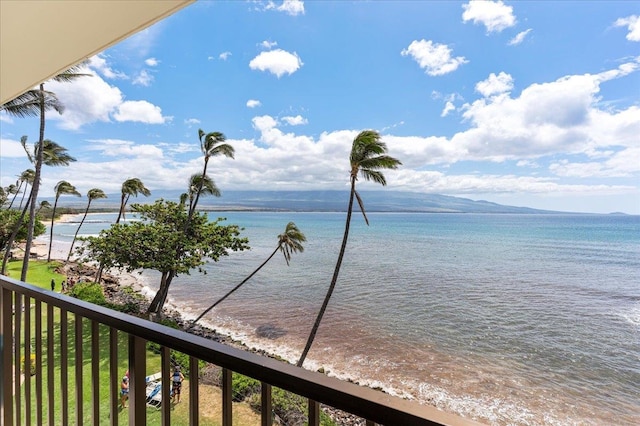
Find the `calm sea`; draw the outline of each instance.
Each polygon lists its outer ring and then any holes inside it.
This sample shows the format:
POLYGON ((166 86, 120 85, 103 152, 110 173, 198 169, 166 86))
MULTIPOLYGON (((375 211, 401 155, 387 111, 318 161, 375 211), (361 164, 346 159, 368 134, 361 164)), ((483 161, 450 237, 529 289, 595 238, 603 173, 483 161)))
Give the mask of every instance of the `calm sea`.
MULTIPOLYGON (((370 227, 354 213, 348 246, 334 295, 304 367, 312 369, 323 367, 332 375, 370 385, 484 422, 501 425, 640 425, 640 216, 585 215, 509 215, 369 213, 370 227)), ((295 362, 300 353, 330 281, 344 229, 344 213, 304 213, 224 212, 210 215, 244 227, 243 234, 250 239, 251 251, 233 254, 207 266, 207 275, 179 276, 172 285, 169 301, 189 316, 196 315, 253 271, 277 246, 277 237, 292 220, 307 237, 304 253, 295 253, 288 268, 280 254, 236 293, 205 317, 208 326, 227 332, 251 346, 265 348, 295 362)), ((96 234, 114 220, 114 215, 90 215, 82 234, 96 234)), ((78 224, 56 224, 54 240, 69 241, 78 224)), ((157 289, 156 274, 145 274, 150 289, 157 289)))

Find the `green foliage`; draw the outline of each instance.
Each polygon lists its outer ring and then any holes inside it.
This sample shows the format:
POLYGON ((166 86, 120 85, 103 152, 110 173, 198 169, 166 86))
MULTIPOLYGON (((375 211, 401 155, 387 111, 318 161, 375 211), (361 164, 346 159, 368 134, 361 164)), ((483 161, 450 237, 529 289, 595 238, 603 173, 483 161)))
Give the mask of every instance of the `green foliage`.
POLYGON ((104 306, 107 303, 101 287, 98 283, 90 282, 82 282, 74 285, 71 289, 69 294, 73 297, 80 299, 84 301, 104 306))
POLYGON ((84 246, 86 259, 100 262, 106 269, 113 268, 124 269, 129 272, 140 269, 150 269, 162 272, 174 271, 178 274, 189 273, 192 269, 199 268, 209 260, 218 261, 220 257, 228 255, 228 250, 238 251, 248 249, 247 238, 239 238, 240 230, 236 225, 221 226, 216 222, 209 222, 206 216, 198 213, 193 216, 191 221, 187 227, 188 216, 184 209, 177 203, 158 199, 154 205, 133 204, 132 209, 142 220, 124 224, 114 224, 108 229, 101 231, 99 237, 88 237, 84 246))
MULTIPOLYGON (((4 210, 0 210, 0 250, 4 250, 14 229, 20 217, 21 212, 17 210, 10 210, 6 209, 4 210)), ((14 241, 23 241, 27 238, 28 215, 25 215, 21 224, 17 235, 14 241)), ((34 228, 34 237, 45 233, 46 227, 38 220, 36 220, 34 228)))

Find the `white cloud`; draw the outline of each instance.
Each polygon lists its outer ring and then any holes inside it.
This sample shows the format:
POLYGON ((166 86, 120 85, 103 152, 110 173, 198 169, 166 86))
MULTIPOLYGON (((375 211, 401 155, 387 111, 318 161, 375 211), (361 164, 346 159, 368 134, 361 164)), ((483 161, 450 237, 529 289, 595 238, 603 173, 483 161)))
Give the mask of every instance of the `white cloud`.
POLYGON ((125 157, 130 158, 141 157, 147 159, 162 159, 164 156, 162 150, 155 145, 145 144, 136 144, 132 141, 113 139, 101 139, 99 140, 88 140, 93 144, 87 148, 94 151, 99 151, 103 157, 125 157))
POLYGON ((274 10, 287 13, 292 16, 305 13, 304 6, 304 2, 300 0, 284 0, 279 6, 273 1, 269 0, 264 7, 264 10, 274 10))
POLYGON ((451 112, 456 110, 455 106, 451 101, 447 101, 443 110, 440 115, 441 117, 445 117, 451 112))
POLYGON ((464 22, 472 21, 476 24, 484 24, 488 33, 499 32, 516 24, 516 19, 513 13, 513 8, 504 4, 502 1, 471 0, 469 3, 463 5, 464 11, 462 17, 464 22))
POLYGON ((508 45, 518 45, 522 43, 527 35, 532 31, 532 29, 528 29, 519 33, 513 38, 508 42, 508 45))
POLYGON ((556 175, 564 177, 577 177, 581 178, 604 177, 630 177, 640 172, 640 147, 632 147, 620 151, 607 157, 605 161, 580 163, 573 163, 568 160, 561 160, 550 165, 549 170, 556 175))
POLYGON ((145 60, 145 63, 147 66, 154 67, 156 66, 161 62, 155 58, 152 57, 145 60))
POLYGON ((139 74, 133 79, 132 83, 135 85, 139 85, 147 87, 150 86, 154 79, 154 78, 147 70, 143 70, 139 72, 139 74))
POLYGON ((262 48, 269 49, 273 48, 273 47, 277 46, 278 43, 277 42, 273 42, 266 40, 264 40, 258 45, 262 47, 262 48))
POLYGON ((512 76, 501 71, 497 76, 492 72, 487 79, 483 81, 478 82, 475 87, 475 90, 480 93, 485 97, 491 97, 489 96, 505 93, 510 91, 513 87, 513 80, 512 76))
POLYGON ((290 53, 281 49, 271 50, 272 51, 262 52, 251 60, 249 64, 250 68, 254 70, 267 71, 275 75, 279 78, 283 75, 288 74, 290 75, 297 71, 303 64, 301 60, 296 53, 290 53))
POLYGON ((615 21, 614 26, 619 27, 627 27, 629 32, 626 37, 628 41, 640 41, 640 16, 636 15, 631 15, 624 18, 620 18, 615 21))
POLYGON ((194 125, 200 124, 202 122, 198 119, 194 118, 184 119, 184 123, 190 128, 194 125))
POLYGON ((126 101, 118 106, 117 110, 113 115, 114 119, 119 122, 128 121, 139 122, 151 124, 162 124, 168 121, 171 121, 172 117, 168 117, 162 116, 161 108, 146 101, 126 101))
POLYGON ((0 138, 0 153, 2 157, 10 158, 21 157, 26 157, 26 154, 20 142, 10 139, 0 138))
MULTIPOLYGON (((232 54, 232 53, 228 51, 224 51, 226 52, 222 52, 219 56, 219 59, 226 61, 232 54)), ((212 58, 211 56, 210 58, 212 58)))
POLYGON ((89 67, 94 70, 98 72, 106 78, 109 79, 128 79, 128 76, 124 72, 114 70, 107 64, 107 60, 103 54, 99 54, 94 56, 89 59, 89 67))
POLYGON ((440 76, 455 71, 460 65, 469 62, 463 57, 451 57, 452 51, 447 45, 435 43, 423 39, 419 41, 415 40, 405 49, 400 52, 404 56, 410 55, 428 75, 435 76, 440 76))
POLYGON ((281 117, 282 121, 286 122, 288 125, 293 126, 308 124, 308 120, 300 115, 296 115, 298 116, 289 116, 281 117))
POLYGON ((246 102, 246 106, 249 108, 253 108, 261 106, 261 102, 258 100, 251 99, 246 102))
POLYGON ((13 123, 13 119, 3 111, 0 111, 0 122, 4 122, 9 124, 13 123))

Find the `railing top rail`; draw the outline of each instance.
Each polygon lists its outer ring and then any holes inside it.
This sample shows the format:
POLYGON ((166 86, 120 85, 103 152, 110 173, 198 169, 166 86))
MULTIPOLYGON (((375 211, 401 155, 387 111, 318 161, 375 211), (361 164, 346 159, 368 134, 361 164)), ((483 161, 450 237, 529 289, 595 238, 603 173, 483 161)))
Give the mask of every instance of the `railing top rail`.
POLYGON ((103 324, 110 327, 159 344, 289 391, 381 424, 424 425, 473 425, 478 423, 437 409, 401 399, 378 391, 329 377, 323 374, 306 370, 284 362, 232 347, 159 324, 93 304, 68 296, 52 292, 6 277, 0 277, 0 287, 21 294, 103 324))

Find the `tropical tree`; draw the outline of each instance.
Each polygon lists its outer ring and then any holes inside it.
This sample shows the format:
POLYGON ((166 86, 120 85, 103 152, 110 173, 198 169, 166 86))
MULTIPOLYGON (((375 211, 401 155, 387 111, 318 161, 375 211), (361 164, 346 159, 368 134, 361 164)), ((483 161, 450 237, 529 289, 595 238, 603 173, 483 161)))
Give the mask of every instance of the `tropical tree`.
POLYGON ((192 322, 187 331, 193 327, 199 320, 216 306, 223 301, 242 286, 267 264, 275 255, 279 249, 282 253, 288 267, 292 253, 303 252, 304 250, 302 243, 306 241, 306 237, 297 227, 294 222, 289 222, 286 226, 284 233, 278 235, 278 244, 274 250, 266 260, 261 264, 248 276, 241 282, 219 299, 211 305, 204 311, 192 322))
POLYGON ((68 262, 72 253, 73 248, 79 232, 86 218, 92 201, 98 199, 107 198, 106 194, 102 190, 98 188, 91 188, 87 193, 88 202, 82 219, 75 233, 66 261, 68 262))
MULTIPOLYGON (((39 117, 40 120, 38 149, 35 164, 35 175, 31 191, 30 200, 28 234, 26 240, 25 254, 22 267, 21 276, 21 280, 25 281, 28 268, 29 256, 33 238, 33 233, 36 217, 36 202, 38 195, 41 176, 41 169, 44 162, 44 151, 45 115, 46 111, 54 110, 61 114, 64 110, 64 107, 53 92, 45 91, 45 83, 41 83, 37 89, 33 89, 26 92, 14 99, 0 106, 0 110, 17 117, 39 117)), ((79 72, 85 64, 84 62, 76 65, 53 77, 51 80, 58 82, 70 82, 78 78, 86 75, 79 72)))
POLYGON ((129 200, 132 195, 137 197, 138 194, 142 194, 146 197, 150 196, 151 194, 150 190, 144 186, 143 182, 138 178, 130 178, 123 182, 121 192, 121 203, 118 217, 115 223, 117 224, 120 222, 121 218, 124 219, 125 213, 125 207, 129 200))
MULTIPOLYGON (((22 207, 27 190, 28 185, 31 184, 32 186, 35 175, 35 171, 31 169, 28 169, 21 173, 18 179, 19 184, 18 189, 18 193, 24 184, 23 196, 22 194, 20 203, 17 209, 21 209, 22 207)), ((12 202, 13 205, 13 199, 12 202)), ((14 199, 15 201, 15 196, 14 199)))
POLYGON ((351 188, 344 233, 342 243, 330 285, 322 305, 314 323, 304 349, 296 366, 301 367, 311 347, 335 287, 345 252, 348 238, 354 198, 357 199, 360 209, 363 214, 366 223, 369 224, 361 198, 356 189, 356 183, 359 174, 366 180, 386 186, 386 180, 380 169, 395 169, 402 164, 399 160, 387 155, 387 145, 382 141, 378 132, 371 130, 367 130, 359 133, 353 141, 350 157, 350 184, 351 188))
POLYGON ((19 192, 19 181, 17 181, 16 184, 11 184, 8 186, 0 189, 0 202, 1 200, 0 207, 4 205, 8 201, 8 197, 13 194, 12 200, 6 209, 11 209, 16 197, 19 192))
POLYGON ((220 197, 221 193, 212 179, 208 176, 204 176, 198 173, 191 175, 189 182, 188 192, 180 195, 180 202, 183 206, 188 198, 189 202, 189 207, 188 211, 191 213, 194 201, 198 194, 203 195, 212 195, 216 197, 220 197))
POLYGON ((48 209, 52 207, 50 203, 48 201, 44 200, 42 201, 41 201, 38 208, 36 212, 36 213, 38 216, 42 209, 48 209))
POLYGON ((159 288, 148 309, 148 313, 161 313, 172 279, 180 274, 189 274, 194 268, 204 273, 201 267, 210 260, 217 261, 231 251, 238 251, 248 249, 248 239, 239 237, 241 229, 236 225, 220 225, 219 220, 210 222, 206 214, 195 213, 190 219, 184 207, 177 203, 158 199, 153 205, 132 204, 132 211, 139 216, 140 220, 123 224, 114 224, 108 229, 101 231, 98 237, 79 238, 86 243, 76 249, 86 260, 96 261, 108 268, 124 269, 129 272, 141 269, 157 270, 160 274, 160 283, 159 288), (184 233, 184 226, 188 222, 188 231, 184 233))
POLYGON ((231 145, 224 143, 226 139, 225 135, 220 132, 214 132, 206 133, 201 129, 198 130, 201 150, 204 156, 204 165, 202 175, 201 173, 202 178, 199 183, 198 189, 195 193, 195 200, 190 204, 189 217, 193 215, 195 211, 203 188, 206 181, 206 176, 209 159, 215 156, 223 155, 229 158, 234 158, 234 149, 231 145))
MULTIPOLYGON (((49 166, 66 166, 71 162, 77 161, 67 153, 67 149, 48 139, 43 141, 43 147, 42 151, 43 164, 49 166)), ((2 266, 0 273, 6 274, 6 267, 10 254, 13 243, 19 231, 19 225, 32 205, 34 187, 32 184, 31 192, 23 209, 19 219, 16 224, 10 238, 3 257, 2 266)), ((27 136, 21 137, 21 143, 26 153, 29 160, 34 163, 39 155, 40 144, 36 143, 32 152, 27 146, 27 136)), ((26 253, 30 253, 29 234, 30 226, 28 221, 27 229, 26 248, 26 253)), ((25 275, 21 278, 24 282, 26 278, 26 272, 23 267, 22 271, 25 275)), ((36 236, 31 229, 31 239, 36 236)), ((28 262, 29 255, 22 262, 28 262)), ((36 180, 34 176, 34 185, 36 180)))
MULTIPOLYGON (((15 209, 11 210, 6 209, 0 211, 0 251, 8 249, 10 253, 13 241, 25 241, 27 234, 28 219, 15 209), (18 232, 13 236, 13 231, 17 228, 18 232)), ((37 219, 34 234, 38 236, 45 233, 46 229, 40 220, 37 219)))
POLYGON ((55 198, 52 215, 51 221, 50 232, 50 238, 48 251, 47 262, 49 262, 51 257, 52 244, 53 240, 53 230, 55 218, 55 214, 58 200, 61 195, 69 195, 82 196, 77 190, 75 186, 66 181, 62 180, 57 183, 55 187, 55 198))

